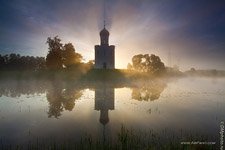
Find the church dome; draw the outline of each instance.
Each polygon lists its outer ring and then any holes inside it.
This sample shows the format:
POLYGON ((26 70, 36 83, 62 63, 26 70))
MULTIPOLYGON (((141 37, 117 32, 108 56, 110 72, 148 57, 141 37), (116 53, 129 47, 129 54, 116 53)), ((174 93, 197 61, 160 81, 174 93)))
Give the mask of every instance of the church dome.
POLYGON ((101 35, 105 36, 109 36, 109 31, 104 28, 104 29, 100 31, 100 36, 103 36, 101 35))

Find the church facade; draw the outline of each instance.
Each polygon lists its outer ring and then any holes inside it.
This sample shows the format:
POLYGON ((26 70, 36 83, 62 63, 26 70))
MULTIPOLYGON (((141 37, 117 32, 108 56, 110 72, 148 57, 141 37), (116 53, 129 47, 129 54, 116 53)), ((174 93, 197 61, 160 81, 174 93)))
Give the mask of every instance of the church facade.
POLYGON ((109 39, 109 32, 104 28, 100 33, 100 45, 95 45, 95 68, 98 69, 115 69, 115 46, 113 45, 109 45, 108 41, 109 39))

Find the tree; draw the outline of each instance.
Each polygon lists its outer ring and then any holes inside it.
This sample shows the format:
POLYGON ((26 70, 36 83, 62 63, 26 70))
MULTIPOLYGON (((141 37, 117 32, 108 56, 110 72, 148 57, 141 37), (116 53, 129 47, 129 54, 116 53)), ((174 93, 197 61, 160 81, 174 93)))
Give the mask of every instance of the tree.
POLYGON ((0 55, 0 66, 1 70, 6 64, 5 61, 4 56, 0 55))
POLYGON ((49 46, 49 51, 46 58, 46 65, 48 69, 62 69, 63 67, 63 58, 62 54, 63 44, 61 43, 61 39, 56 36, 52 39, 49 37, 48 36, 47 43, 49 46))
POLYGON ((128 62, 127 68, 128 70, 132 70, 133 68, 133 66, 129 63, 128 62))
POLYGON ((71 44, 73 43, 67 43, 69 44, 65 44, 63 48, 64 48, 63 53, 63 63, 65 67, 66 65, 66 68, 70 68, 72 66, 80 64, 83 58, 81 54, 75 52, 75 49, 73 45, 71 44))
POLYGON ((16 54, 12 53, 12 54, 1 56, 0 54, 0 69, 5 70, 30 70, 34 71, 38 70, 46 68, 45 67, 45 58, 43 57, 25 56, 21 56, 18 54, 16 54))
POLYGON ((163 73, 165 70, 165 66, 163 62, 162 63, 160 57, 153 54, 151 54, 149 64, 150 68, 150 72, 154 74, 156 74, 163 73))
POLYGON ((167 85, 165 82, 162 82, 154 80, 150 82, 151 83, 146 82, 142 84, 137 86, 137 87, 132 88, 132 99, 142 101, 153 101, 159 99, 160 95, 163 91, 167 85))
POLYGON ((132 57, 132 61, 133 67, 135 70, 142 71, 143 70, 143 66, 141 62, 142 62, 143 55, 141 54, 137 55, 136 55, 132 57))
POLYGON ((76 88, 64 89, 62 83, 60 82, 53 82, 49 89, 47 91, 46 97, 49 104, 48 118, 49 117, 53 117, 58 118, 61 116, 63 111, 66 110, 72 111, 75 105, 75 101, 80 98, 83 94, 82 90, 78 88, 76 88))
POLYGON ((196 72, 196 69, 192 67, 190 70, 192 72, 196 72))
POLYGON ((132 69, 140 72, 144 72, 154 74, 159 74, 164 72, 165 70, 165 66, 163 62, 162 63, 160 57, 153 54, 152 53, 149 57, 149 54, 139 54, 132 57, 132 64, 128 64, 128 69, 132 69))
POLYGON ((86 63, 83 64, 85 65, 83 65, 85 69, 85 71, 89 70, 93 68, 94 68, 94 60, 90 60, 86 63))

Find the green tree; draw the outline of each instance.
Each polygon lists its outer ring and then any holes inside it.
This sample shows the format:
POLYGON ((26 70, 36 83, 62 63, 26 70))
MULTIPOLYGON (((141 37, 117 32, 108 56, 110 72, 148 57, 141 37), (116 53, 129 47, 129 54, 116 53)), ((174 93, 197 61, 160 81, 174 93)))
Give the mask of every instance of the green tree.
POLYGON ((132 57, 132 64, 134 65, 132 65, 134 69, 135 70, 142 71, 143 69, 142 61, 143 55, 141 54, 137 55, 136 55, 132 57))
POLYGON ((150 70, 149 71, 154 74, 156 74, 163 73, 165 70, 165 66, 163 62, 161 61, 160 57, 153 54, 151 54, 150 58, 149 56, 150 61, 149 59, 149 64, 150 70))
POLYGON ((65 67, 66 65, 66 68, 70 68, 72 66, 79 65, 81 62, 83 58, 81 54, 75 52, 75 49, 73 45, 71 44, 73 43, 69 43, 64 45, 63 56, 63 63, 65 67))
POLYGON ((161 61, 160 57, 153 54, 149 55, 150 54, 139 54, 132 57, 132 64, 128 64, 129 69, 133 68, 132 69, 140 72, 144 72, 154 74, 159 74, 164 72, 165 70, 165 66, 163 62, 161 61))
POLYGON ((133 68, 133 66, 129 63, 128 62, 127 68, 128 70, 132 70, 133 68))
POLYGON ((61 39, 57 36, 56 36, 52 39, 49 37, 48 36, 47 43, 49 47, 48 49, 49 49, 46 59, 46 65, 48 69, 62 69, 63 67, 63 58, 62 54, 63 44, 61 43, 61 39))
POLYGON ((1 68, 2 70, 5 65, 5 61, 3 56, 1 54, 0 56, 0 70, 1 68))

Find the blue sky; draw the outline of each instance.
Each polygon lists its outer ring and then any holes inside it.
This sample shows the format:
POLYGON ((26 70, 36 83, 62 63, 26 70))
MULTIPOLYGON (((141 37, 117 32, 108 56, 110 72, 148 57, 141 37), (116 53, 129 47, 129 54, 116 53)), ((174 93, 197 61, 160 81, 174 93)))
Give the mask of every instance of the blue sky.
MULTIPOLYGON (((180 66, 181 70, 185 70, 194 67, 198 69, 225 69, 225 0, 105 0, 106 10, 106 27, 110 32, 110 44, 116 45, 116 68, 126 68, 128 62, 130 62, 133 55, 141 53, 146 53, 159 55, 164 63, 171 66, 176 65, 180 66)), ((23 55, 46 56, 48 51, 46 43, 47 37, 52 37, 58 34, 64 43, 71 42, 75 45, 76 51, 82 54, 86 61, 90 59, 94 59, 94 45, 99 44, 99 32, 103 27, 103 0, 9 0, 0 0, 0 54, 17 53, 23 55)))

